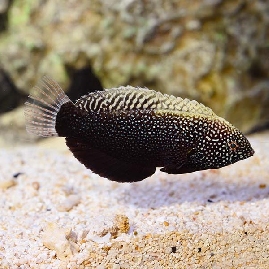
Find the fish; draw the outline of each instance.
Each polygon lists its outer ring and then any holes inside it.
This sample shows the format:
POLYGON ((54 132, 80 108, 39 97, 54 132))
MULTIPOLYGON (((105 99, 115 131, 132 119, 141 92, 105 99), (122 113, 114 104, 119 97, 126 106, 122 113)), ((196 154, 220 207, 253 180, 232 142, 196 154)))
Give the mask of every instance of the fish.
POLYGON ((100 176, 116 182, 137 182, 153 175, 159 166, 162 172, 170 174, 181 174, 210 169, 218 169, 253 156, 254 151, 250 143, 243 133, 223 118, 219 117, 208 107, 194 100, 184 99, 145 88, 126 86, 122 86, 101 91, 92 92, 79 98, 76 102, 72 102, 56 81, 45 76, 34 89, 34 93, 28 97, 24 109, 27 132, 38 136, 47 137, 56 136, 65 137, 66 144, 75 157, 87 168, 100 176))

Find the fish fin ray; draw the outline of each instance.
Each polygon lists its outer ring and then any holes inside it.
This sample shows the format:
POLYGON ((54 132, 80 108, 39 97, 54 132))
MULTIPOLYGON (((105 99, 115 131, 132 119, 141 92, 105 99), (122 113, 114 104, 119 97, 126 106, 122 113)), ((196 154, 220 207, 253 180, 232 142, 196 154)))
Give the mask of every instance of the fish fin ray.
POLYGON ((57 114, 63 104, 71 101, 58 84, 53 80, 45 76, 44 76, 39 83, 39 85, 34 87, 34 95, 29 95, 28 99, 25 103, 25 109, 24 111, 26 124, 26 128, 27 132, 40 136, 46 137, 53 136, 58 136, 57 132, 55 128, 57 114))
POLYGON ((100 111, 104 110, 115 111, 123 110, 124 111, 139 109, 147 109, 166 112, 165 111, 180 113, 191 113, 210 116, 215 116, 215 113, 209 108, 198 102, 194 100, 184 99, 183 98, 165 94, 144 88, 128 86, 124 87, 122 86, 118 88, 106 89, 103 91, 94 92, 87 95, 83 96, 76 102, 76 106, 87 111, 97 110, 100 111))
POLYGON ((66 143, 69 148, 75 157, 87 168, 91 170, 95 173, 110 180, 120 182, 133 182, 140 181, 150 176, 155 173, 156 167, 148 166, 143 166, 135 164, 127 163, 123 161, 109 155, 99 150, 94 148, 86 142, 81 141, 74 138, 66 137, 66 143))

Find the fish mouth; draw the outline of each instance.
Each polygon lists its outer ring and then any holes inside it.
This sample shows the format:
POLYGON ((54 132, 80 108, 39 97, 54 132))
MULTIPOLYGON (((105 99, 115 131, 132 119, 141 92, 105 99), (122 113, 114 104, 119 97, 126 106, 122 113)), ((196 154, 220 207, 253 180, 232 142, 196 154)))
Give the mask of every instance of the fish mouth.
POLYGON ((242 152, 241 153, 239 156, 241 156, 238 159, 234 160, 231 154, 230 158, 230 164, 234 164, 234 163, 239 161, 244 160, 253 156, 255 153, 254 149, 250 148, 248 151, 242 152))
POLYGON ((247 153, 246 156, 246 158, 252 157, 255 153, 254 149, 251 148, 247 153))
POLYGON ((254 149, 251 149, 250 154, 249 152, 249 157, 253 156, 255 153, 254 149))

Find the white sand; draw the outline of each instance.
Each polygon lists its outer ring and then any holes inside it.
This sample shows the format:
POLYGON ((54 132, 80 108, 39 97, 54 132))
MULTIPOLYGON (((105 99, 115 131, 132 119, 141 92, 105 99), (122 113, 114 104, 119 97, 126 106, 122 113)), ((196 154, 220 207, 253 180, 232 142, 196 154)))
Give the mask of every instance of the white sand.
POLYGON ((257 154, 253 157, 222 169, 199 172, 183 175, 169 175, 159 172, 140 183, 126 184, 119 184, 100 177, 92 173, 76 160, 68 150, 47 149, 56 143, 50 143, 43 147, 4 149, 0 150, 0 203, 1 207, 0 224, 0 268, 99 268, 241 268, 269 268, 269 134, 250 139, 257 154), (12 176, 21 173, 17 178, 12 176))

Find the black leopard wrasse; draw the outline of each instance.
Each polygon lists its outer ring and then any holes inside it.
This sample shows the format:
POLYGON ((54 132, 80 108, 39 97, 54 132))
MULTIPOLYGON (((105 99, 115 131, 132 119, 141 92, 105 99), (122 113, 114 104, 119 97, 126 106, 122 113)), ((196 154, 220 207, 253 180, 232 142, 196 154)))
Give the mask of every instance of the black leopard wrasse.
POLYGON ((200 170, 221 168, 252 156, 254 152, 249 142, 241 132, 228 122, 215 114, 212 110, 197 102, 168 95, 144 88, 137 88, 129 86, 94 92, 82 97, 73 104, 57 83, 49 78, 44 77, 34 95, 29 97, 25 105, 26 128, 29 133, 44 137, 55 136, 65 137, 67 145, 75 157, 88 168, 99 175, 118 182, 133 182, 142 180, 152 175, 158 167, 162 167, 161 171, 171 174, 178 174, 189 173, 200 170))

